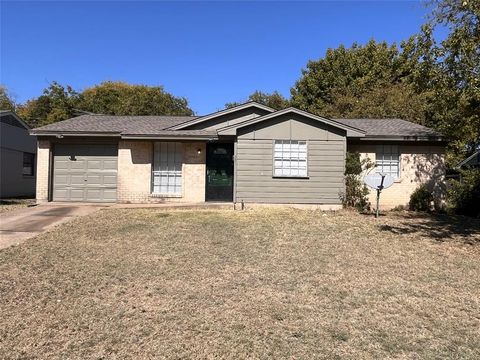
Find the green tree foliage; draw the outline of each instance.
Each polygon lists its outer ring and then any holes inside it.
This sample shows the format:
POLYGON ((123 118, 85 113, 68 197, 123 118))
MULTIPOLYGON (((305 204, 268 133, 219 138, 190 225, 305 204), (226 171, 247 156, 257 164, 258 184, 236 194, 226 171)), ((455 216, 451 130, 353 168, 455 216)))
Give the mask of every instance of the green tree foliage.
POLYGON ((425 185, 421 185, 411 194, 409 204, 409 209, 414 211, 427 212, 431 211, 434 198, 432 193, 425 185))
POLYGON ((440 76, 436 78, 435 91, 436 95, 432 111, 432 123, 452 139, 451 147, 454 153, 452 159, 456 161, 475 150, 480 142, 480 2, 476 0, 432 0, 428 2, 433 8, 430 21, 432 27, 440 25, 448 27, 449 32, 447 37, 438 45, 432 45, 438 54, 438 62, 441 69, 440 76))
POLYGON ((478 94, 480 83, 480 2, 477 0, 430 0, 429 3, 433 8, 431 16, 431 22, 433 26, 438 25, 444 25, 448 27, 449 31, 448 37, 441 43, 441 47, 443 59, 442 64, 444 69, 455 82, 458 88, 469 90, 478 94))
POLYGON ((462 170, 462 175, 460 180, 450 180, 450 188, 448 193, 449 203, 450 206, 453 211, 459 214, 471 216, 480 218, 480 171, 477 169, 470 169, 466 170, 462 170))
POLYGON ((16 104, 6 87, 2 86, 0 86, 0 110, 8 110, 15 111, 16 107, 16 104))
POLYGON ((279 110, 286 108, 290 106, 289 100, 282 96, 279 92, 275 91, 270 94, 261 92, 257 90, 248 97, 248 100, 241 102, 233 102, 225 104, 225 108, 230 108, 241 104, 247 101, 254 101, 259 103, 270 107, 274 109, 279 110))
POLYGON ((163 87, 158 86, 133 85, 122 82, 111 82, 109 81, 85 90, 80 94, 79 109, 94 113, 114 115, 193 115, 193 111, 188 106, 187 99, 180 97, 176 97, 164 91, 163 87))
POLYGON ((28 123, 33 127, 45 125, 70 118, 75 116, 75 108, 79 98, 79 94, 69 86, 64 86, 54 81, 44 90, 42 95, 37 98, 32 99, 23 104, 18 107, 18 114, 28 123))
POLYGON ((80 93, 69 86, 64 86, 56 82, 52 82, 39 97, 29 100, 18 108, 19 115, 33 126, 41 126, 70 118, 85 112, 114 115, 193 115, 193 111, 188 106, 188 101, 184 98, 176 97, 164 91, 162 87, 151 87, 143 85, 132 85, 121 82, 105 82, 87 89, 80 93))
POLYGON ((370 192, 363 182, 361 174, 362 174, 363 170, 367 170, 373 167, 373 163, 367 159, 360 160, 360 154, 358 153, 346 152, 345 173, 345 193, 340 196, 345 207, 353 207, 360 211, 369 210, 370 204, 367 197, 370 192))
POLYGON ((380 85, 366 92, 360 97, 352 94, 355 92, 350 89, 338 90, 334 90, 334 103, 326 105, 323 112, 326 116, 344 118, 397 118, 406 119, 417 123, 424 124, 426 120, 424 111, 426 109, 425 96, 416 92, 412 84, 402 83, 390 85, 380 85))
POLYGON ((454 164, 475 150, 479 144, 480 134, 480 30, 479 26, 480 2, 463 0, 433 0, 428 2, 432 9, 429 23, 423 25, 420 33, 413 36, 402 44, 405 70, 408 74, 408 80, 424 97, 425 125, 432 127, 445 135, 450 139, 449 150, 447 154, 447 160, 450 165, 454 164), (434 40, 433 35, 435 28, 440 25, 447 26, 449 33, 445 40, 438 43, 434 40))
POLYGON ((293 105, 310 112, 329 117, 399 117, 418 122, 424 122, 424 99, 414 86, 407 81, 409 73, 405 59, 396 45, 389 45, 384 42, 378 43, 373 39, 364 46, 355 43, 350 49, 342 46, 336 49, 328 49, 324 58, 308 62, 307 68, 302 71, 302 76, 291 90, 293 105))

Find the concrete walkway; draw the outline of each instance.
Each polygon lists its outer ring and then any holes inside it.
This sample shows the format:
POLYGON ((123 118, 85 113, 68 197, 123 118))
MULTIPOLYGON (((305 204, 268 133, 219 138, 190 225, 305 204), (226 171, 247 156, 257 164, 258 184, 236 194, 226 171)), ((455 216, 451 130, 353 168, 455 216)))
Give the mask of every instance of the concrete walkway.
POLYGON ((50 203, 12 211, 0 215, 0 249, 19 244, 26 240, 44 232, 56 225, 66 222, 73 218, 90 214, 107 206, 102 204, 67 204, 50 203))

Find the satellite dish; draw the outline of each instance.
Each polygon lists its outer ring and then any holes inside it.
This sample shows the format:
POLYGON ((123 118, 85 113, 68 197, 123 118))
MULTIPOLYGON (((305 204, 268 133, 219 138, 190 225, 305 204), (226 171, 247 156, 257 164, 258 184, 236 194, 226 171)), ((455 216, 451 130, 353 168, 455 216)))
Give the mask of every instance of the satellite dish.
POLYGON ((394 178, 390 175, 382 173, 372 173, 374 174, 369 174, 364 177, 364 183, 369 187, 376 190, 379 190, 388 188, 392 186, 394 182, 394 178))
POLYGON ((369 187, 377 191, 376 206, 376 210, 375 217, 378 218, 379 214, 379 206, 380 194, 382 190, 392 186, 394 182, 394 178, 390 175, 383 173, 372 173, 374 174, 369 174, 364 177, 364 183, 369 187))

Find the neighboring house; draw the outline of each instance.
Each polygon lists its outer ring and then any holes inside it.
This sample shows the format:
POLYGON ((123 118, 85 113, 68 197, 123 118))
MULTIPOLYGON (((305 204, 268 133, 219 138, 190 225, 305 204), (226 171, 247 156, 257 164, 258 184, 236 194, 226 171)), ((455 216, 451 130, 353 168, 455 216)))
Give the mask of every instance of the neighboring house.
POLYGON ((440 135, 425 127, 399 119, 342 119, 332 120, 292 108, 278 111, 254 102, 250 102, 202 117, 158 116, 125 116, 85 115, 35 129, 30 132, 38 137, 37 200, 140 203, 175 201, 188 202, 223 201, 251 204, 299 204, 328 209, 341 208, 340 194, 344 192, 345 151, 357 151, 377 163, 377 170, 389 173, 398 181, 381 196, 385 208, 408 204, 411 192, 424 182, 434 191, 441 193, 445 172, 443 158, 445 143, 440 135))
POLYGON ((35 162, 37 146, 36 139, 29 135, 30 127, 12 111, 2 111, 0 113, 0 198, 25 197, 34 197, 35 193, 35 162))
POLYGON ((458 169, 465 169, 469 168, 480 169, 480 150, 478 150, 470 156, 461 162, 454 168, 458 169))

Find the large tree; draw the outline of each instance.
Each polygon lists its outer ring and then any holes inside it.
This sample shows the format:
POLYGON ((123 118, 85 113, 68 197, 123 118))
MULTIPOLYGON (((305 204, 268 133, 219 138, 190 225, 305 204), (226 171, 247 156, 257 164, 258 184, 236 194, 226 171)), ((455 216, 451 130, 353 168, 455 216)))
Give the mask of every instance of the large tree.
POLYGON ((115 115, 193 115, 193 111, 189 108, 187 99, 182 97, 176 97, 166 91, 160 86, 133 85, 122 82, 112 82, 108 81, 101 84, 84 90, 80 95, 80 100, 78 106, 81 110, 95 113, 115 115))
POLYGON ((71 86, 64 86, 54 81, 44 90, 42 95, 37 98, 29 100, 24 104, 18 106, 18 113, 26 122, 35 127, 44 125, 67 119, 71 117, 75 116, 75 108, 78 102, 79 95, 71 86))
POLYGON ((432 0, 428 2, 432 7, 432 11, 430 23, 432 27, 443 26, 448 27, 448 36, 438 45, 433 45, 439 55, 438 59, 441 69, 441 74, 436 81, 435 92, 435 99, 432 103, 435 108, 432 112, 432 122, 437 123, 437 127, 453 139, 452 148, 460 157, 471 152, 480 145, 480 2, 476 0, 432 0))
POLYGON ((432 11, 430 19, 421 29, 419 33, 401 43, 400 47, 372 41, 363 46, 356 44, 349 48, 343 46, 328 50, 323 58, 309 62, 291 91, 293 105, 308 111, 326 116, 337 117, 399 117, 435 128, 450 139, 448 159, 451 165, 480 146, 480 2, 471 0, 430 0, 429 4, 432 11), (435 30, 439 25, 448 28, 447 38, 440 42, 435 41, 435 30))
POLYGON ((302 71, 302 76, 291 90, 293 105, 302 109, 325 116, 336 117, 400 117, 420 123, 424 122, 424 100, 422 96, 408 81, 409 70, 406 65, 400 49, 395 44, 389 45, 384 42, 379 43, 371 39, 366 45, 353 44, 349 49, 342 45, 335 49, 329 49, 324 57, 315 61, 308 61, 307 68, 302 71))
POLYGON ((286 108, 291 105, 290 104, 289 100, 282 96, 277 90, 270 94, 262 92, 257 90, 249 96, 247 100, 242 102, 233 102, 225 104, 225 108, 230 108, 241 104, 247 101, 254 101, 272 108, 278 110, 286 108))
POLYGON ((402 83, 396 84, 384 84, 365 91, 361 96, 356 95, 354 90, 350 89, 335 89, 332 93, 333 103, 324 104, 323 110, 317 112, 321 115, 332 117, 347 118, 400 118, 422 124, 426 123, 425 112, 427 106, 424 94, 417 93, 411 84, 402 83))
POLYGON ((480 83, 480 2, 477 0, 431 0, 427 2, 432 8, 430 23, 434 27, 440 25, 446 26, 449 31, 447 38, 441 42, 441 49, 443 58, 442 64, 446 72, 455 80, 457 87, 474 91, 478 94, 480 83))
POLYGON ((193 115, 193 111, 188 106, 186 98, 176 97, 164 91, 162 87, 156 86, 152 87, 143 85, 132 85, 122 82, 105 82, 87 89, 82 92, 77 92, 70 86, 64 86, 56 82, 52 82, 39 97, 29 100, 18 108, 19 115, 33 126, 40 126, 67 119, 86 112, 113 115, 193 115))
POLYGON ((452 165, 471 153, 480 145, 480 2, 451 0, 433 0, 428 2, 432 11, 429 22, 423 26, 420 32, 402 43, 404 64, 408 76, 408 80, 424 97, 425 124, 438 130, 449 138, 448 161, 452 165), (449 30, 445 39, 440 42, 436 42, 433 35, 437 26, 444 26, 449 30))
POLYGON ((0 110, 8 110, 15 111, 16 107, 16 103, 11 95, 8 91, 6 87, 0 85, 0 110))

